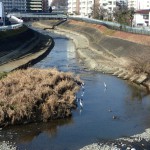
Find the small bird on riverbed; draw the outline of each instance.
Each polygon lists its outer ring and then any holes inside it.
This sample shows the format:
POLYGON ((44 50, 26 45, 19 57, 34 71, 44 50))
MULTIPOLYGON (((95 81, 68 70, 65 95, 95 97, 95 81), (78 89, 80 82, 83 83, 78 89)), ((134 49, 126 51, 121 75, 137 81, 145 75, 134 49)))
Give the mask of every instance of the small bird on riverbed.
POLYGON ((108 111, 111 112, 112 112, 111 108, 109 108, 108 111))
POLYGON ((81 108, 82 110, 83 106, 82 100, 81 98, 79 102, 81 108))
POLYGON ((114 116, 113 114, 112 119, 115 119, 113 120, 119 119, 119 117, 115 115, 114 116))
POLYGON ((84 87, 85 83, 83 82, 82 81, 81 86, 84 90, 84 87))
POLYGON ((107 86, 105 82, 104 81, 104 86, 106 90, 107 88, 107 86))
POLYGON ((81 95, 82 98, 84 95, 84 90, 81 95))

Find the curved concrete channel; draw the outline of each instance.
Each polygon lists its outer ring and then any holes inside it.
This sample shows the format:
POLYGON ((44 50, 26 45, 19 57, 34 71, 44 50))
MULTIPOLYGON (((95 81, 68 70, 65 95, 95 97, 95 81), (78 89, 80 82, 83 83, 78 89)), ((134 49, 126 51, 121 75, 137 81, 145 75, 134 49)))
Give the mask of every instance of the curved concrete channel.
MULTIPOLYGON (((113 68, 111 63, 107 56, 103 55, 100 55, 104 53, 102 53, 89 46, 89 40, 84 36, 75 32, 71 32, 63 29, 64 30, 55 30, 55 32, 66 36, 72 39, 73 39, 74 43, 75 43, 78 54, 82 59, 84 63, 88 67, 93 70, 100 71, 108 73, 114 73, 114 75, 119 75, 118 77, 124 76, 123 75, 123 71, 120 70, 116 68, 116 66, 120 68, 121 68, 119 64, 114 65, 115 63, 115 61, 113 61, 113 68), (100 56, 102 58, 99 60, 100 56), (99 63, 99 64, 97 63, 98 61, 99 63), (103 61, 104 59, 104 63, 103 61)), ((110 150, 114 148, 117 149, 117 147, 122 146, 126 146, 131 144, 129 143, 137 142, 141 142, 143 139, 148 141, 150 140, 150 136, 149 134, 150 132, 148 128, 143 134, 137 135, 136 135, 133 137, 111 141, 102 143, 98 143, 87 146, 82 149, 85 150, 89 150, 106 149, 110 149, 110 150)), ((37 61, 37 58, 42 56, 43 55, 43 51, 32 55, 28 55, 30 56, 19 60, 16 60, 18 65, 17 68, 20 66, 21 62, 24 63, 21 65, 25 66, 27 65, 28 66, 30 61, 37 61), (25 62, 22 61, 25 60, 25 62)), ((47 47, 52 43, 49 41, 46 46, 44 53, 47 51, 47 47)), ((112 54, 109 54, 109 58, 114 59, 115 55, 114 57, 112 54)), ((4 68, 9 67, 6 65, 9 65, 13 63, 12 61, 10 64, 5 64, 4 68)), ((45 27, 45 25, 38 25, 40 26, 45 27)), ((131 149, 131 145, 129 148, 131 149)), ((10 67, 13 68, 11 65, 10 67)), ((17 66, 13 67, 16 68, 16 67, 17 66)))
POLYGON ((36 63, 40 60, 42 59, 50 52, 54 45, 54 43, 53 39, 49 37, 45 37, 41 35, 37 34, 36 35, 35 37, 34 37, 26 43, 19 47, 15 50, 5 56, 4 55, 1 59, 0 72, 9 72, 16 69, 22 68, 26 68, 36 63), (17 55, 17 59, 16 57, 17 55))
MULTIPOLYGON (((142 55, 140 50, 143 49, 143 53, 146 52, 148 58, 149 54, 149 46, 146 46, 127 41, 120 39, 109 37, 102 36, 98 31, 94 31, 97 32, 92 36, 93 38, 89 37, 88 32, 83 32, 81 28, 80 30, 76 27, 78 29, 75 29, 71 26, 69 29, 68 26, 69 22, 67 25, 62 25, 58 27, 54 31, 61 34, 65 35, 72 39, 75 43, 78 54, 83 59, 84 63, 89 69, 106 73, 108 73, 123 79, 124 80, 128 80, 134 84, 139 86, 141 88, 145 89, 149 91, 150 88, 149 83, 149 76, 148 74, 144 72, 136 73, 133 69, 134 66, 137 62, 135 58, 143 60, 142 55), (101 37, 100 43, 94 43, 94 36, 96 33, 96 39, 101 37), (113 42, 111 41, 116 40, 113 42), (78 32, 76 31, 79 30, 78 32), (128 46, 125 45, 130 45, 128 46), (111 50, 108 49, 113 49, 111 50)), ((45 23, 38 22, 33 24, 33 25, 41 28, 48 28, 49 26, 47 22, 45 23)), ((142 65, 138 63, 139 67, 142 65)))
MULTIPOLYGON (((92 70, 101 71, 101 72, 113 74, 113 75, 123 79, 132 81, 134 83, 139 84, 141 88, 145 88, 143 84, 140 83, 142 83, 147 79, 147 75, 143 73, 144 74, 138 74, 132 73, 127 70, 121 65, 116 62, 116 57, 113 53, 108 53, 106 54, 100 51, 98 51, 94 48, 90 46, 89 41, 87 37, 79 33, 64 29, 60 28, 56 28, 58 29, 53 31, 61 35, 64 35, 73 40, 75 44, 78 55, 82 58, 82 60, 86 66, 92 70)), ((132 136, 133 137, 119 139, 105 142, 97 143, 87 146, 81 149, 82 150, 96 150, 100 149, 103 150, 122 149, 120 148, 129 149, 135 149, 134 144, 136 148, 142 148, 141 145, 149 147, 150 145, 146 145, 150 140, 150 131, 148 128, 144 133, 132 136)), ((34 26, 42 28, 48 27, 47 25, 39 23, 34 24, 34 26)), ((123 61, 118 59, 117 57, 117 61, 123 61)))
MULTIPOLYGON (((127 62, 121 58, 118 57, 112 53, 108 52, 106 48, 104 51, 99 51, 90 45, 90 43, 89 38, 82 34, 62 28, 57 29, 59 30, 55 30, 55 32, 69 37, 69 38, 73 39, 74 43, 75 43, 78 54, 82 59, 83 63, 89 68, 92 70, 99 71, 112 74, 121 78, 131 80, 132 82, 141 84, 141 86, 144 85, 140 83, 143 83, 146 79, 147 81, 147 75, 145 74, 136 74, 132 72, 131 72, 123 65, 127 63, 127 62), (121 62, 121 64, 119 63, 117 62, 121 62)), ((148 128, 143 134, 137 135, 133 137, 121 139, 116 140, 108 142, 92 144, 92 145, 84 147, 83 150, 87 150, 108 149, 119 149, 119 146, 123 146, 130 145, 130 143, 137 142, 144 142, 141 140, 145 139, 143 140, 149 141, 150 139, 150 132, 148 128)), ((3 67, 1 66, 4 71, 9 71, 15 69, 19 67, 26 67, 30 65, 30 63, 34 63, 36 62, 48 53, 49 45, 52 49, 53 44, 51 40, 48 40, 46 46, 40 48, 42 49, 42 50, 33 54, 25 55, 28 57, 23 57, 17 60, 15 60, 7 64, 4 64, 3 67), (8 70, 5 69, 7 68, 8 70)), ((38 23, 37 26, 42 28, 47 27, 47 25, 38 23)))

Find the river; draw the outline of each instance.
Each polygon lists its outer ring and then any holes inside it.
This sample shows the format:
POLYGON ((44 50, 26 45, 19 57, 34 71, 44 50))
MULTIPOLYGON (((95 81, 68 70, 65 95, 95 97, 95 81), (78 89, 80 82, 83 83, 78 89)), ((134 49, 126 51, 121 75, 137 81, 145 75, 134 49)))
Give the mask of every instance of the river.
POLYGON ((106 139, 114 139, 125 136, 130 136, 139 133, 144 132, 144 130, 150 127, 150 96, 145 92, 137 88, 125 81, 110 75, 105 74, 88 70, 84 65, 81 60, 76 53, 75 47, 73 41, 63 36, 45 31, 40 30, 38 31, 53 37, 55 42, 55 46, 47 57, 36 64, 32 67, 41 68, 46 68, 55 67, 61 71, 68 71, 72 72, 77 75, 84 81, 85 85, 84 90, 84 94, 82 89, 77 93, 77 97, 83 99, 83 110, 79 107, 75 110, 73 110, 73 116, 70 118, 57 120, 46 123, 35 123, 27 125, 8 127, 0 131, 1 140, 10 141, 16 144, 19 150, 76 150, 86 145, 106 139), (108 87, 106 89, 104 86, 104 81, 108 87), (114 115, 117 119, 112 119, 114 115))

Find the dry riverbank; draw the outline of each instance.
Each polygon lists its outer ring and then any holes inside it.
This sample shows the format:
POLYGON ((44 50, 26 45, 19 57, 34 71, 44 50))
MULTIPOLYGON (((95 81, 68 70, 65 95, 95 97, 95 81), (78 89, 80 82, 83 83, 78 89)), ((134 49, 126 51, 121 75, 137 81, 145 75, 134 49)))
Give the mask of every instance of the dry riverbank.
MULTIPOLYGON (((107 35, 98 36, 100 35, 99 31, 90 29, 87 27, 89 24, 77 22, 74 25, 72 21, 71 22, 67 22, 64 24, 58 27, 53 31, 64 35, 65 35, 74 40, 76 46, 77 52, 80 56, 85 64, 86 65, 91 69, 102 71, 109 73, 111 73, 125 79, 131 80, 136 83, 140 82, 143 80, 142 84, 148 82, 149 78, 149 71, 145 68, 146 70, 141 71, 141 66, 144 60, 139 61, 138 63, 131 57, 129 56, 134 56, 138 59, 144 59, 145 56, 147 60, 148 59, 149 53, 149 46, 145 45, 143 45, 134 42, 121 40, 117 38, 113 41, 113 37, 109 37, 109 41, 105 36, 107 35), (96 45, 95 41, 100 41, 99 39, 103 40, 103 42, 108 41, 104 44, 108 44, 107 49, 101 48, 101 43, 97 44, 96 45), (137 68, 133 68, 135 67, 131 65, 135 63, 137 63, 137 68), (94 40, 94 34, 98 34, 97 35, 94 40), (109 47, 113 49, 112 51, 109 51, 109 47), (116 48, 110 45, 115 44, 116 48), (117 40, 120 46, 121 47, 118 47, 117 42, 117 40), (140 76, 142 76, 140 81, 139 75, 140 76), (131 73, 130 77, 128 74, 131 73), (147 56, 144 55, 147 54, 147 56), (138 56, 139 53, 139 58, 138 56), (117 71, 114 70, 116 69, 117 71)), ((150 146, 148 144, 150 140, 150 131, 148 128, 144 133, 132 136, 133 137, 119 139, 110 141, 106 141, 93 144, 85 147, 80 150, 96 150, 100 149, 100 150, 125 149, 135 150, 135 148, 138 149, 148 149, 150 146)), ((42 28, 46 28, 50 27, 50 22, 37 22, 32 25, 38 27, 42 28)), ((141 37, 138 34, 139 38, 141 37)), ((134 36, 133 34, 133 38, 134 40, 134 36)))
MULTIPOLYGON (((58 27, 52 31, 57 32, 65 35, 74 40, 78 54, 82 59, 85 65, 91 69, 107 73, 110 73, 123 79, 128 80, 136 84, 140 85, 140 87, 144 88, 149 90, 150 88, 149 73, 150 75, 149 66, 150 62, 149 59, 150 55, 149 48, 150 48, 147 44, 147 42, 143 43, 143 38, 148 39, 150 37, 142 35, 142 44, 138 44, 141 42, 135 43, 134 36, 140 39, 141 35, 136 35, 122 32, 122 35, 126 35, 128 34, 130 38, 124 40, 117 36, 118 34, 121 35, 120 31, 114 31, 109 29, 105 30, 103 30, 107 28, 101 25, 97 25, 88 23, 69 20, 58 27), (116 35, 116 37, 112 36, 116 35)), ((41 22, 34 22, 32 26, 43 28, 49 28, 53 25, 53 21, 43 21, 41 22)))
POLYGON ((43 58, 50 52, 54 45, 54 42, 52 38, 48 36, 44 35, 41 34, 25 26, 22 27, 22 28, 11 31, 4 31, 0 32, 3 36, 1 36, 0 41, 0 72, 9 72, 15 69, 20 68, 26 68, 31 65, 37 62, 43 58))

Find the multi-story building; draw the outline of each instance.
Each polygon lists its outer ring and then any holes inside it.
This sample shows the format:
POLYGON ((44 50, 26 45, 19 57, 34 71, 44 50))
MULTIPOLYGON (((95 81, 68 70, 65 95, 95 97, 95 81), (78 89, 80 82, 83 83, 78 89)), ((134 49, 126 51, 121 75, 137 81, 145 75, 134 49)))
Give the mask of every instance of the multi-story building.
POLYGON ((42 12, 42 0, 26 0, 26 9, 27 7, 26 11, 29 12, 42 12))
POLYGON ((79 7, 80 11, 80 15, 83 16, 90 16, 92 12, 92 8, 94 4, 94 0, 80 0, 80 6, 79 7))
POLYGON ((48 11, 48 0, 2 0, 6 12, 16 11, 21 12, 44 12, 48 11))
POLYGON ((48 6, 50 6, 52 2, 52 0, 48 0, 48 6))
POLYGON ((150 0, 128 0, 128 8, 134 8, 135 10, 135 12, 133 20, 133 26, 150 26, 150 0))
POLYGON ((43 0, 42 5, 42 10, 43 12, 47 12, 49 8, 49 4, 48 0, 43 0))
POLYGON ((91 16, 92 12, 92 11, 94 4, 98 4, 99 6, 99 0, 68 0, 68 13, 71 14, 75 14, 83 16, 91 16))
POLYGON ((127 1, 125 0, 116 0, 116 6, 123 7, 127 7, 127 1))
POLYGON ((150 10, 146 9, 144 10, 137 10, 134 16, 133 22, 133 26, 150 26, 150 21, 149 18, 150 20, 149 14, 150 16, 150 10))
POLYGON ((26 0, 2 0, 2 1, 4 5, 5 11, 7 12, 14 11, 18 11, 22 12, 26 11, 26 0))
POLYGON ((150 0, 128 0, 128 8, 134 8, 136 10, 149 9, 150 9, 150 0))
POLYGON ((68 0, 68 13, 73 14, 80 14, 82 16, 90 16, 93 10, 95 5, 98 6, 103 7, 101 8, 106 9, 109 14, 113 14, 114 9, 117 7, 117 4, 121 6, 122 6, 126 5, 127 7, 127 1, 125 0, 68 0))
POLYGON ((100 0, 100 6, 107 10, 109 12, 107 13, 112 13, 114 9, 115 7, 116 9, 116 0, 100 0))
POLYGON ((79 14, 80 12, 79 5, 80 7, 80 0, 68 0, 68 13, 71 14, 79 14))
POLYGON ((127 1, 125 0, 100 0, 100 6, 107 10, 108 12, 108 13, 112 14, 114 10, 117 6, 121 6, 119 7, 123 6, 127 6, 127 1))

